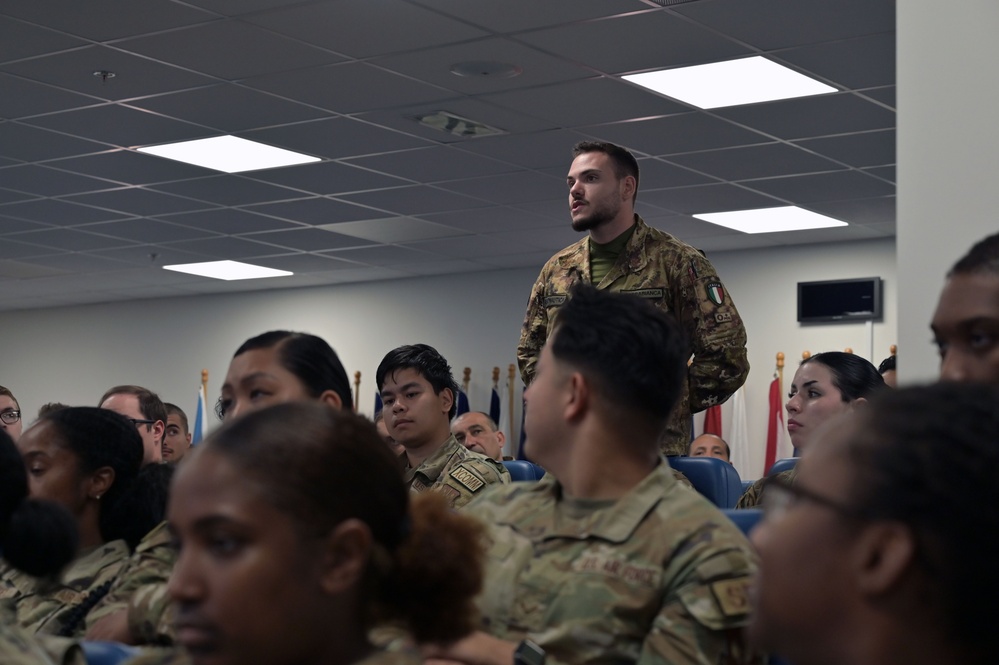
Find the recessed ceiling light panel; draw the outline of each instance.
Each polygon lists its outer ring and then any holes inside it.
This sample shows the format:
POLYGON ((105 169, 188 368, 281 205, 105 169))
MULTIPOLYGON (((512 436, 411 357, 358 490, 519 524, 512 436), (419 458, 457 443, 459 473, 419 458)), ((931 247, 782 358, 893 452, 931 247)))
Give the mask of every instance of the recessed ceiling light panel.
POLYGON ((748 234, 782 232, 846 226, 848 223, 793 206, 714 213, 694 214, 695 218, 748 234))
POLYGON ((164 269, 195 275, 228 281, 276 277, 292 275, 292 272, 274 269, 229 260, 186 264, 163 265, 164 269))
POLYGON ((503 130, 445 111, 437 111, 412 118, 425 126, 457 136, 468 138, 504 134, 503 130))
POLYGON ((707 109, 763 102, 836 92, 836 88, 820 82, 761 56, 622 76, 626 80, 651 90, 703 109, 707 109))
POLYGON ((227 135, 218 137, 154 146, 137 148, 137 151, 229 173, 235 173, 322 161, 319 158, 232 136, 227 135))

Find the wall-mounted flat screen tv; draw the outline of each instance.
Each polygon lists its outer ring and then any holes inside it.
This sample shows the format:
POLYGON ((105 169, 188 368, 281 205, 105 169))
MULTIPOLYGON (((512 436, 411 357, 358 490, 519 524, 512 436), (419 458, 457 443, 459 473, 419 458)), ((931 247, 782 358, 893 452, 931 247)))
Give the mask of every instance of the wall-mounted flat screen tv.
POLYGON ((808 282, 798 282, 798 322, 804 323, 863 321, 880 321, 883 316, 883 283, 880 277, 808 282))

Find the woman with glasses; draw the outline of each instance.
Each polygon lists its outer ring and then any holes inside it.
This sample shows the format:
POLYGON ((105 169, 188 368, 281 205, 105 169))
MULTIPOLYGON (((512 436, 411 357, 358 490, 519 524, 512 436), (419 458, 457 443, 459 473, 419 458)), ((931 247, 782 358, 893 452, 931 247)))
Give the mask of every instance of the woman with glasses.
MULTIPOLYGON (((802 361, 794 375, 786 404, 788 433, 795 448, 802 452, 807 449, 814 433, 821 425, 830 419, 866 403, 867 399, 885 388, 885 382, 875 366, 862 357, 842 352, 827 352, 814 355, 802 361)), ((748 508, 757 506, 761 501, 765 486, 766 478, 759 480, 749 487, 737 503, 737 508, 748 508)), ((790 482, 794 481, 795 473, 794 469, 777 474, 790 482)))
POLYGON ((326 665, 420 663, 411 653, 379 651, 368 640, 369 629, 384 622, 400 622, 418 643, 454 640, 470 633, 475 621, 473 598, 482 585, 481 527, 474 521, 448 510, 446 499, 435 493, 409 494, 396 461, 367 419, 307 401, 274 406, 236 419, 209 437, 178 470, 171 493, 168 520, 179 546, 179 557, 168 585, 176 610, 177 641, 186 652, 164 660, 217 665, 275 665, 286 663, 326 665))
POLYGON ((22 432, 22 424, 20 407, 12 392, 4 386, 0 386, 0 429, 6 432, 11 438, 15 442, 19 439, 22 432))
POLYGON ((758 645, 800 665, 838 663, 890 665, 993 664, 999 651, 998 577, 994 566, 999 557, 999 486, 994 477, 999 466, 999 391, 992 387, 964 384, 941 384, 880 394, 868 409, 842 417, 821 430, 800 461, 794 486, 774 478, 766 492, 763 521, 750 535, 762 558, 755 586, 753 619, 749 634, 758 645))
POLYGON ((136 524, 146 511, 135 502, 134 480, 138 475, 143 455, 142 441, 134 426, 126 419, 112 411, 91 407, 73 407, 49 413, 25 431, 17 445, 27 469, 30 497, 60 503, 74 518, 79 544, 73 560, 56 578, 37 579, 7 566, 0 576, 0 597, 13 603, 19 624, 32 632, 70 636, 83 634, 85 615, 106 593, 137 541, 136 534, 148 532, 156 523, 136 524))

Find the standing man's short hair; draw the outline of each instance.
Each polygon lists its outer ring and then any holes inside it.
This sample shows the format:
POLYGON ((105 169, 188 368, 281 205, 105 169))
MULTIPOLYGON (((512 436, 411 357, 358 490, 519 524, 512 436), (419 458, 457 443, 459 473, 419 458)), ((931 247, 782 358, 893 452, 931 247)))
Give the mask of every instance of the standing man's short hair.
POLYGON ((572 158, 588 152, 600 152, 608 155, 613 163, 615 175, 619 181, 630 175, 635 179, 635 190, 632 200, 633 204, 637 199, 637 195, 639 183, 639 165, 633 154, 626 149, 608 142, 594 141, 583 141, 574 145, 572 152, 572 158))

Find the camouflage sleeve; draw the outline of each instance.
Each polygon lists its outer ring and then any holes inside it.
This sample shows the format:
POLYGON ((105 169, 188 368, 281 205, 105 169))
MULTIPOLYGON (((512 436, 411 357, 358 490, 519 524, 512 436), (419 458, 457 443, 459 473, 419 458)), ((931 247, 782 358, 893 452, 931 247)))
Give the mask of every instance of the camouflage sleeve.
POLYGON ((686 268, 686 283, 683 288, 683 300, 674 311, 680 312, 680 319, 690 338, 693 359, 688 371, 690 411, 695 413, 725 401, 744 383, 749 371, 746 346, 747 336, 743 322, 730 296, 718 277, 715 269, 707 259, 695 252, 688 256, 689 264, 686 268))
POLYGON ((139 644, 172 644, 174 639, 173 618, 172 607, 166 581, 160 583, 143 586, 134 593, 129 602, 127 611, 129 631, 139 644))
POLYGON ((546 281, 544 268, 532 288, 517 350, 517 357, 522 379, 525 385, 529 385, 533 379, 538 358, 542 348, 547 338, 548 324, 548 314, 544 302, 545 285, 546 281))
POLYGON ((57 642, 48 636, 32 636, 13 623, 13 617, 4 617, 4 621, 0 623, 0 663, 7 665, 84 665, 85 661, 79 648, 70 639, 62 639, 57 642))
POLYGON ((683 581, 669 591, 648 635, 644 641, 637 665, 662 665, 680 663, 711 665, 719 663, 763 665, 764 659, 747 648, 742 631, 748 622, 750 607, 748 594, 753 568, 749 552, 733 548, 717 551, 699 560, 683 581))
POLYGON ((762 495, 765 478, 761 478, 748 487, 740 498, 735 507, 738 509, 745 508, 755 508, 759 506, 761 502, 762 495))
POLYGON ((449 497, 453 509, 461 508, 469 503, 484 489, 491 484, 506 484, 511 482, 509 474, 500 463, 489 460, 468 459, 454 467, 433 489, 442 493, 449 497))

